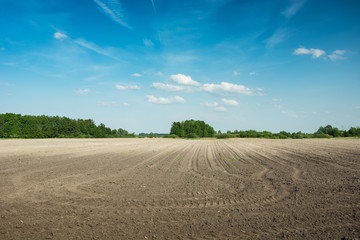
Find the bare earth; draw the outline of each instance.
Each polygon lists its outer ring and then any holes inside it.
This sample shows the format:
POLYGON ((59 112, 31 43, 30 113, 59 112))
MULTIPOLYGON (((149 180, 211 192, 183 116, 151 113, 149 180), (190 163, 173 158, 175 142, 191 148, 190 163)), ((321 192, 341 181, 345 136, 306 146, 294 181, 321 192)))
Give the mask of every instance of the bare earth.
POLYGON ((40 140, 0 140, 0 239, 279 239, 360 239, 360 139, 285 140, 243 139, 215 140, 148 139, 44 139, 40 140))

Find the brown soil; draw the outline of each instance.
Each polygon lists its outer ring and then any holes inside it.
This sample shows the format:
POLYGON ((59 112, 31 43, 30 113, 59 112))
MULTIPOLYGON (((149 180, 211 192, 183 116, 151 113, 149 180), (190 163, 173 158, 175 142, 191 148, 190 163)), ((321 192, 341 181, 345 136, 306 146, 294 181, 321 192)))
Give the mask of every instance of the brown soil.
POLYGON ((360 239, 360 140, 353 139, 291 140, 240 139, 218 140, 137 139, 48 139, 44 140, 0 140, 0 239, 279 239, 360 239))

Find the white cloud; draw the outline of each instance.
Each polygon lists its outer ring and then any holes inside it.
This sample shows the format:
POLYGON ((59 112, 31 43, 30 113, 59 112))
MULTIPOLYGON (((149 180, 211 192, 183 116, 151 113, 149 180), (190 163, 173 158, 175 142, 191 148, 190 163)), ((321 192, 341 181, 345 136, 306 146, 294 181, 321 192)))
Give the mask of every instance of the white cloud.
POLYGON ((117 84, 115 87, 116 89, 121 90, 136 90, 140 89, 140 87, 136 85, 124 86, 117 84))
POLYGON ((204 103, 203 105, 207 107, 217 107, 219 104, 216 102, 212 102, 214 103, 204 103))
POLYGON ((185 99, 179 96, 177 96, 170 98, 159 97, 159 98, 156 97, 151 95, 147 95, 146 97, 148 100, 148 102, 160 104, 165 104, 180 103, 184 103, 185 101, 185 99))
POLYGON ((308 0, 292 0, 292 4, 285 9, 282 13, 286 18, 290 18, 295 15, 306 2, 308 0))
POLYGON ((101 11, 114 21, 127 28, 131 29, 131 27, 122 19, 124 18, 123 14, 123 10, 121 4, 118 0, 106 0, 102 1, 98 0, 94 0, 95 3, 99 6, 101 11))
POLYGON ((161 90, 170 91, 183 91, 187 89, 185 88, 187 87, 183 86, 168 84, 160 83, 154 82, 156 83, 152 83, 153 87, 154 87, 161 90))
POLYGON ((239 104, 236 100, 221 98, 223 99, 221 99, 224 104, 232 106, 238 106, 239 104))
POLYGON ((296 49, 295 49, 293 53, 294 55, 298 55, 311 54, 311 51, 310 50, 303 47, 300 48, 296 49))
POLYGON ((228 110, 224 107, 216 107, 215 110, 223 112, 224 112, 228 110))
POLYGON ((5 51, 6 50, 3 46, 1 49, 0 47, 0 51, 5 51))
POLYGON ((329 55, 328 54, 329 59, 333 61, 339 60, 343 60, 346 58, 343 56, 346 52, 346 50, 337 50, 333 51, 333 54, 329 55))
POLYGON ((145 46, 149 47, 153 47, 154 45, 154 44, 151 40, 147 39, 144 39, 143 42, 145 46))
POLYGON ((165 104, 170 104, 171 102, 171 100, 166 98, 161 97, 157 98, 156 97, 151 95, 147 95, 148 102, 154 103, 165 104))
POLYGON ((308 54, 312 55, 312 58, 318 58, 324 55, 326 55, 326 52, 320 49, 315 49, 313 48, 307 49, 303 47, 301 47, 299 48, 294 50, 293 54, 296 55, 310 55, 308 54))
POLYGON ((313 58, 317 58, 321 57, 321 56, 326 54, 325 51, 324 51, 320 49, 310 49, 311 53, 313 58))
POLYGON ((158 72, 154 75, 158 76, 162 76, 165 75, 161 72, 158 72))
POLYGON ((249 75, 256 75, 256 73, 254 72, 249 72, 249 75))
POLYGON ((238 76, 240 73, 235 71, 233 73, 234 76, 238 76))
POLYGON ((360 110, 360 106, 356 106, 355 108, 356 110, 360 110))
POLYGON ((123 106, 129 106, 129 103, 125 102, 124 101, 123 106))
POLYGON ((192 80, 190 76, 186 76, 182 74, 178 74, 176 75, 171 75, 169 79, 179 84, 186 85, 198 86, 202 85, 200 83, 193 80, 192 80))
POLYGON ((226 82, 221 82, 221 84, 205 84, 201 87, 204 91, 216 94, 225 96, 230 95, 243 95, 247 96, 256 95, 253 90, 242 85, 239 85, 226 82))
POLYGON ((174 98, 176 102, 184 103, 185 101, 185 99, 179 96, 175 96, 174 98))
POLYGON ((328 58, 333 61, 347 59, 343 56, 345 55, 347 51, 345 50, 336 50, 332 52, 334 53, 327 55, 326 52, 324 50, 311 48, 309 49, 302 47, 299 48, 294 50, 293 54, 296 55, 312 55, 312 58, 318 58, 322 56, 324 56, 324 60, 328 58))
POLYGON ((67 38, 69 37, 65 34, 59 32, 55 32, 54 34, 54 38, 57 39, 62 39, 67 38))
POLYGON ((134 73, 132 74, 131 75, 131 76, 136 77, 142 77, 143 75, 138 73, 134 73))
POLYGON ((76 91, 74 92, 78 95, 86 95, 90 93, 91 91, 91 89, 89 88, 85 89, 74 90, 76 91))

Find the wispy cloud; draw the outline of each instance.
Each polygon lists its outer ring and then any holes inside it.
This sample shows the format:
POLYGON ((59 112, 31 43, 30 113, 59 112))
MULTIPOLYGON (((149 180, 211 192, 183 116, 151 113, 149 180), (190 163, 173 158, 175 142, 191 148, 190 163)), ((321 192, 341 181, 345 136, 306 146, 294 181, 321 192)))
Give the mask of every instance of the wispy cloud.
POLYGON ((55 32, 54 34, 54 38, 57 39, 62 39, 67 38, 69 37, 65 34, 59 32, 55 32))
POLYGON ((228 110, 224 107, 218 105, 220 104, 216 102, 211 102, 213 103, 207 103, 201 104, 207 107, 212 108, 214 110, 224 112, 228 110))
POLYGON ((343 60, 347 58, 344 57, 344 54, 347 52, 344 50, 336 50, 330 55, 328 55, 329 59, 333 61, 339 60, 343 60))
POLYGON ((228 110, 224 107, 216 107, 215 110, 218 111, 224 112, 228 110))
POLYGON ((59 39, 59 40, 67 38, 71 40, 71 42, 76 44, 91 51, 95 52, 102 55, 110 57, 116 60, 120 59, 119 58, 118 56, 120 55, 120 50, 119 48, 111 47, 102 47, 92 42, 90 42, 82 38, 74 39, 73 39, 69 36, 61 33, 59 32, 55 32, 54 34, 54 38, 59 39))
POLYGON ((138 73, 134 73, 132 74, 131 75, 131 76, 136 77, 142 77, 143 75, 138 73))
POLYGON ((75 43, 85 48, 95 52, 99 54, 103 55, 114 58, 113 57, 111 53, 111 52, 106 49, 104 49, 95 44, 91 42, 89 42, 83 39, 78 39, 73 41, 75 42, 75 43))
POLYGON ((282 105, 278 104, 273 104, 272 106, 274 107, 272 108, 281 109, 284 107, 282 105))
POLYGON ((288 112, 288 111, 283 110, 280 112, 290 118, 298 118, 298 115, 296 113, 292 112, 288 112))
POLYGON ((187 85, 198 86, 202 85, 198 82, 193 80, 192 79, 190 76, 186 76, 182 74, 179 74, 175 75, 171 75, 169 79, 170 80, 182 85, 187 85))
POLYGON ((169 98, 160 97, 156 97, 152 95, 147 95, 146 97, 148 100, 148 102, 159 104, 165 104, 180 103, 184 103, 185 101, 185 99, 179 96, 177 96, 169 98))
POLYGON ((207 107, 216 107, 220 104, 216 102, 212 102, 214 103, 204 103, 203 105, 207 107))
POLYGON ((3 46, 1 49, 0 47, 0 51, 5 51, 6 50, 3 46))
POLYGON ((234 70, 233 75, 236 76, 240 75, 240 73, 236 71, 235 72, 234 70))
POLYGON ((105 14, 111 19, 115 22, 127 28, 131 29, 131 26, 128 24, 123 20, 124 16, 123 15, 123 11, 121 3, 117 0, 104 0, 102 1, 98 0, 94 0, 94 1, 99 7, 101 11, 105 14))
POLYGON ((1 62, 0 64, 2 65, 9 66, 14 67, 12 66, 17 66, 18 64, 19 63, 11 62, 1 62))
POLYGON ((257 93, 253 90, 249 88, 242 85, 239 85, 226 82, 221 82, 221 84, 204 84, 202 87, 203 90, 207 92, 212 93, 219 95, 225 96, 234 95, 243 95, 247 96, 258 95, 262 95, 257 93))
POLYGON ((154 75, 158 76, 162 76, 165 75, 161 72, 158 72, 154 75))
POLYGON ((273 108, 280 109, 284 108, 283 107, 281 104, 282 100, 280 99, 273 99, 270 101, 270 105, 271 104, 273 108))
POLYGON ((89 88, 85 89, 74 90, 76 91, 74 92, 78 95, 86 95, 90 93, 91 91, 91 89, 89 88))
POLYGON ((286 39, 289 33, 287 29, 281 28, 274 32, 272 36, 265 41, 266 43, 266 48, 272 48, 282 42, 286 39))
POLYGON ((236 100, 221 98, 223 99, 221 99, 224 104, 231 106, 238 106, 239 104, 236 100))
POLYGON ((145 46, 149 47, 153 47, 154 45, 154 44, 151 40, 147 39, 143 39, 143 42, 145 46))
POLYGON ((107 102, 101 101, 96 105, 106 107, 117 107, 121 105, 115 101, 107 102))
POLYGON ((254 72, 249 72, 249 75, 254 76, 252 75, 256 75, 256 73, 254 72))
POLYGON ((124 86, 117 84, 115 87, 116 89, 121 90, 136 90, 140 89, 140 87, 136 85, 124 86))
POLYGON ((294 16, 301 8, 307 1, 308 0, 293 0, 290 2, 292 2, 282 13, 286 18, 290 18, 294 16))
POLYGON ((157 13, 156 8, 154 2, 154 0, 151 0, 152 5, 155 15, 157 13))
POLYGON ((115 101, 105 102, 106 101, 101 101, 96 105, 104 107, 116 107, 125 106, 129 106, 129 103, 125 102, 124 102, 121 104, 115 101))
POLYGON ((1 85, 4 85, 6 87, 11 87, 16 85, 8 82, 5 82, 1 85))

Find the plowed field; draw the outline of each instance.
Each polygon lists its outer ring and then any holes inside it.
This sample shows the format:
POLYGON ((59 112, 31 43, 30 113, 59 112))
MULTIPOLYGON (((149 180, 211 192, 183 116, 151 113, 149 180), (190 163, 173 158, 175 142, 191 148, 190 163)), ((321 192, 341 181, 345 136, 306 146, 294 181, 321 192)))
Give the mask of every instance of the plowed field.
POLYGON ((360 139, 285 140, 245 139, 212 140, 152 139, 44 139, 40 140, 0 140, 0 239, 279 239, 360 239, 360 139))

